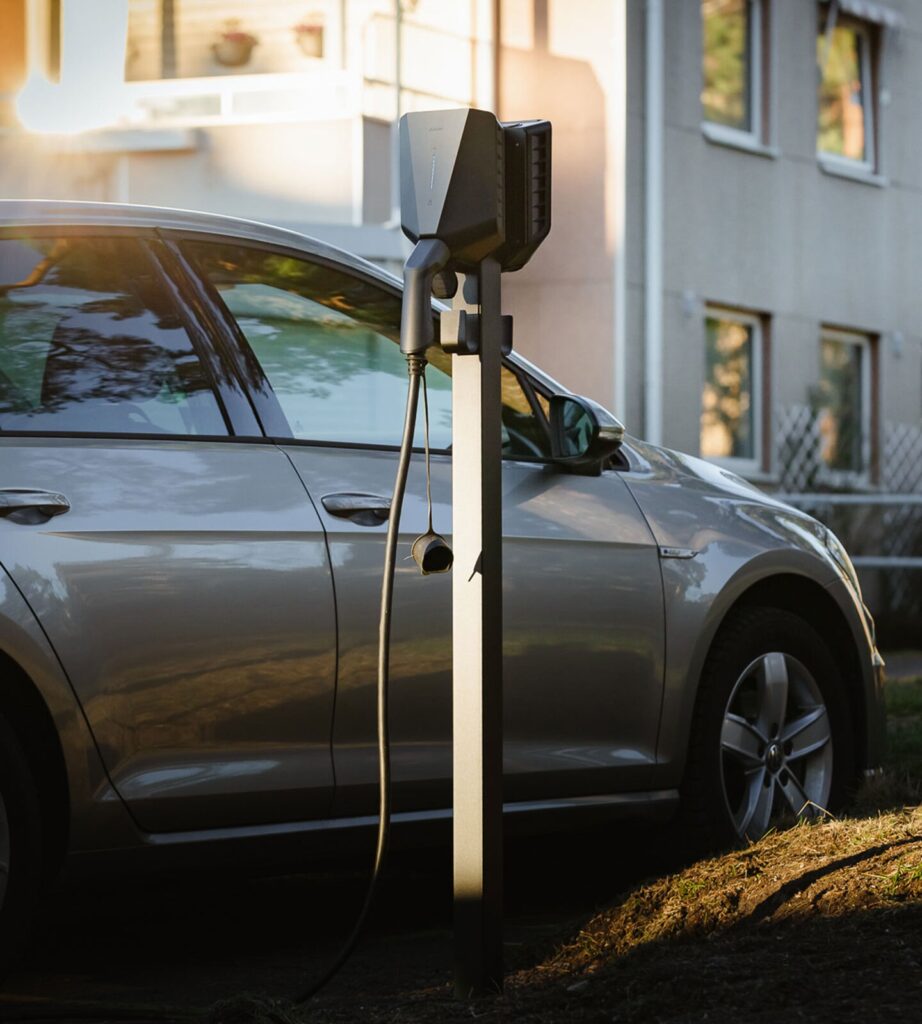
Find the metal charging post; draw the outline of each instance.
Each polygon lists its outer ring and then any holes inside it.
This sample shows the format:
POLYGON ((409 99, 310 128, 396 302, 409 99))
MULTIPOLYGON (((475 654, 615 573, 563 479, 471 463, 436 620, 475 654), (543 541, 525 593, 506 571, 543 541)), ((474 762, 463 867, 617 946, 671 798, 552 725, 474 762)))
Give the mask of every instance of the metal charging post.
POLYGON ((460 998, 503 988, 502 884, 503 850, 502 773, 503 768, 502 621, 501 369, 502 365, 501 266, 494 258, 481 262, 477 273, 466 275, 454 303, 454 313, 479 314, 479 353, 452 354, 452 507, 454 562, 453 583, 453 804, 455 987, 460 998))
MULTIPOLYGON (((401 119, 401 225, 415 245, 404 267, 401 348, 412 372, 434 340, 429 295, 435 285, 445 295, 457 295, 455 274, 464 273, 464 284, 451 312, 441 316, 441 346, 452 354, 453 445, 453 814, 456 993, 462 998, 503 988, 502 899, 503 762, 502 621, 502 357, 511 347, 511 318, 501 315, 501 273, 521 269, 550 231, 550 123, 544 120, 500 124, 490 112, 462 109, 411 113, 401 119)), ((422 571, 447 571, 452 561, 442 556, 431 570, 420 553, 430 542, 445 542, 433 534, 431 530, 414 543, 414 555, 422 571)), ((382 609, 382 638, 389 636, 382 609)))

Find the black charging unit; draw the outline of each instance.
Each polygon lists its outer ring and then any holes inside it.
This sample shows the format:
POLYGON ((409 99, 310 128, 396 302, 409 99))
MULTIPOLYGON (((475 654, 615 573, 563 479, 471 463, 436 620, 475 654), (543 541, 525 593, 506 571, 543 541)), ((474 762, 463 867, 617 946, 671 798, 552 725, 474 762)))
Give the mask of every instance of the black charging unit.
MULTIPOLYGON (((443 295, 455 297, 453 312, 442 316, 440 345, 452 354, 453 663, 453 852, 456 992, 462 998, 503 988, 502 898, 503 836, 502 783, 502 421, 501 380, 502 358, 512 347, 512 321, 501 313, 501 274, 523 267, 551 229, 551 125, 546 120, 500 124, 490 112, 460 109, 407 114, 400 122, 402 228, 416 245, 405 265, 401 347, 408 360, 412 397, 414 374, 421 373, 427 347, 434 343, 431 297, 434 281, 443 295), (464 286, 458 291, 455 276, 461 274, 464 286)), ((394 497, 404 492, 399 480, 394 497)))

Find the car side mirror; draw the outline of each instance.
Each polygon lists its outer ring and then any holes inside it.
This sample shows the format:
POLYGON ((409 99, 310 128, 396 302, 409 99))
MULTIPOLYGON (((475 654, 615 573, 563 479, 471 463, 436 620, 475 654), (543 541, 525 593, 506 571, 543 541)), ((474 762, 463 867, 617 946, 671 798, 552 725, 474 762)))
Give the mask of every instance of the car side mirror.
POLYGON ((600 473, 606 460, 623 444, 624 426, 600 405, 584 397, 568 395, 555 395, 550 398, 549 423, 550 427, 552 456, 555 462, 581 473, 594 474, 600 473))

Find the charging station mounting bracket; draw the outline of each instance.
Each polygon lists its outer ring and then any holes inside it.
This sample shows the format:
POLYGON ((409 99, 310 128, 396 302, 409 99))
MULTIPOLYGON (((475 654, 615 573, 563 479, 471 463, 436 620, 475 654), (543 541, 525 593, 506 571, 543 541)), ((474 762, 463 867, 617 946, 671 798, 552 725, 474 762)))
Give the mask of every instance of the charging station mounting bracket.
MULTIPOLYGON (((444 351, 454 355, 475 355, 480 353, 481 341, 481 314, 471 313, 464 309, 453 309, 442 313, 441 321, 441 332, 440 345, 444 351)), ((511 352, 513 335, 512 326, 512 316, 502 315, 500 319, 500 342, 502 355, 507 355, 511 352)))

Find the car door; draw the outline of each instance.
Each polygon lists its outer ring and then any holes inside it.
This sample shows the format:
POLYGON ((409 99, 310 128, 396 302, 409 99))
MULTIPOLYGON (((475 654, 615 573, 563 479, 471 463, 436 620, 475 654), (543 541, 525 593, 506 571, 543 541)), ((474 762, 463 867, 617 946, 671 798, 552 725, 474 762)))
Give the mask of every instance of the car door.
MULTIPOLYGON (((657 549, 646 523, 616 471, 590 477, 564 473, 549 460, 544 400, 519 371, 504 368, 504 689, 506 800, 518 801, 642 787, 652 779, 663 679, 663 605, 657 549)), ((376 781, 375 698, 378 613, 387 504, 392 491, 405 402, 406 365, 397 348, 401 304, 396 290, 326 260, 239 243, 187 239, 182 250, 237 330, 237 343, 256 357, 282 413, 279 442, 311 494, 327 533, 337 598, 339 669, 333 738, 338 814, 366 813, 374 807, 376 781)), ((427 529, 425 462, 417 455, 411 467, 401 525, 391 648, 391 734, 395 808, 411 809, 449 807, 451 764, 451 583, 447 576, 420 577, 408 554, 413 538, 427 529)), ((450 533, 451 363, 439 349, 431 349, 427 376, 432 450, 432 492, 436 530, 450 533)))
POLYGON ((39 228, 0 236, 0 560, 37 616, 75 689, 114 788, 143 830, 160 832, 300 820, 329 814, 333 780, 330 744, 335 672, 335 631, 331 573, 316 513, 284 453, 253 441, 256 420, 239 384, 235 386, 142 239, 109 233, 39 228))

